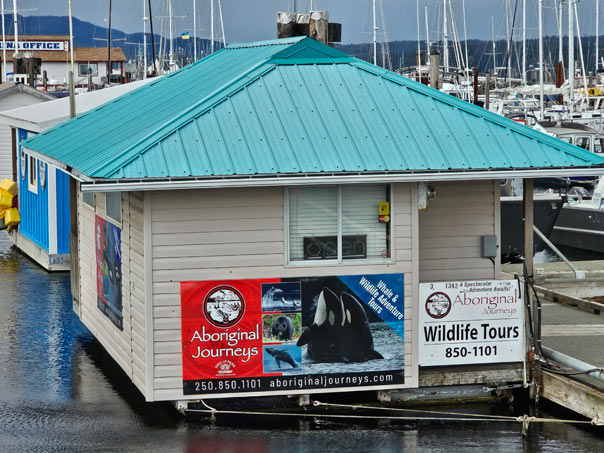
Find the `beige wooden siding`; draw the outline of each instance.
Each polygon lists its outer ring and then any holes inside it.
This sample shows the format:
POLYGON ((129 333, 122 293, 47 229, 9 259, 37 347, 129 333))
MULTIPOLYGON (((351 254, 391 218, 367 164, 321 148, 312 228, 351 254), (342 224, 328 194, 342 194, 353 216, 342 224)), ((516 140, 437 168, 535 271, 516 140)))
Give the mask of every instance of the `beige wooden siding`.
POLYGON ((183 400, 182 381, 180 298, 180 281, 245 278, 321 276, 369 273, 391 273, 400 272, 405 274, 405 381, 411 384, 417 377, 412 375, 413 334, 412 329, 413 270, 412 231, 418 227, 412 225, 412 188, 410 184, 394 185, 392 203, 395 264, 381 264, 299 267, 286 266, 285 220, 285 197, 283 188, 257 188, 150 192, 145 195, 151 197, 153 332, 153 400, 183 400))
POLYGON ((80 300, 81 320, 119 365, 142 393, 145 394, 145 302, 143 248, 144 234, 143 197, 141 193, 122 193, 121 249, 122 253, 122 295, 123 331, 116 327, 97 307, 96 259, 95 238, 95 211, 100 217, 105 217, 105 197, 102 193, 96 195, 96 210, 84 203, 80 191, 78 202, 80 273, 80 300))
POLYGON ((420 281, 425 282, 429 281, 489 279, 495 278, 496 266, 490 258, 481 258, 481 235, 498 235, 499 229, 497 225, 498 219, 494 200, 500 196, 494 192, 496 186, 492 180, 472 182, 456 182, 430 183, 436 190, 435 198, 429 201, 429 208, 419 212, 419 270, 420 281))

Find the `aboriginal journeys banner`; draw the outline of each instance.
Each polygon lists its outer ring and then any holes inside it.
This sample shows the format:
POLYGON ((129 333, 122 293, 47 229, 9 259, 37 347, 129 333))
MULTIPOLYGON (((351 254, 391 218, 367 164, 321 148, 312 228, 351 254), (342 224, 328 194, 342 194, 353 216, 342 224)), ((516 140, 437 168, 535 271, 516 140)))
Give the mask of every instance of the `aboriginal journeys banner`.
POLYGON ((123 330, 122 299, 121 230, 116 226, 97 215, 95 216, 96 246, 97 278, 97 307, 118 327, 123 330))
POLYGON ((287 392, 305 390, 316 392, 338 389, 389 388, 401 387, 404 381, 404 274, 363 275, 278 279, 259 279, 181 282, 181 299, 183 390, 184 395, 204 394, 217 395, 263 392, 287 392))

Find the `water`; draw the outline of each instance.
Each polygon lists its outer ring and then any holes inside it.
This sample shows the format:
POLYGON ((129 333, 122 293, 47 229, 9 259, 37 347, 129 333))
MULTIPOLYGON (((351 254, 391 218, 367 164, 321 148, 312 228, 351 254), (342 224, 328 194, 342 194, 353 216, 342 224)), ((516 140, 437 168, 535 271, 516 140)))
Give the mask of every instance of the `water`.
MULTIPOLYGON (((370 451, 393 452, 421 450, 435 452, 468 451, 506 452, 511 451, 586 452, 602 450, 603 433, 594 429, 565 424, 531 425, 527 438, 522 437, 518 423, 381 421, 305 419, 283 417, 229 417, 219 414, 217 422, 213 427, 206 418, 184 419, 165 403, 145 403, 137 390, 71 311, 68 274, 48 274, 12 248, 4 232, 0 233, 0 452, 147 452, 224 453, 365 452, 370 451)), ((482 405, 454 409, 478 413, 512 413, 504 407, 482 405)))

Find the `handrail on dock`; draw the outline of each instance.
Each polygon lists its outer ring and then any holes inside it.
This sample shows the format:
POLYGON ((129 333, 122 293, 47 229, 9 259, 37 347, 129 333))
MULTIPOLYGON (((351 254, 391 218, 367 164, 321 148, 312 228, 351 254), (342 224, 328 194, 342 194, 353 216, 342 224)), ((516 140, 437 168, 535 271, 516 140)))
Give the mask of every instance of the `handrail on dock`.
POLYGON ((575 279, 585 279, 586 277, 585 272, 577 269, 572 262, 568 260, 565 256, 535 225, 533 225, 533 230, 555 254, 567 264, 575 274, 575 279))
POLYGON ((603 368, 589 364, 550 348, 542 346, 542 351, 546 358, 550 359, 561 365, 569 368, 572 370, 582 373, 604 382, 603 368))

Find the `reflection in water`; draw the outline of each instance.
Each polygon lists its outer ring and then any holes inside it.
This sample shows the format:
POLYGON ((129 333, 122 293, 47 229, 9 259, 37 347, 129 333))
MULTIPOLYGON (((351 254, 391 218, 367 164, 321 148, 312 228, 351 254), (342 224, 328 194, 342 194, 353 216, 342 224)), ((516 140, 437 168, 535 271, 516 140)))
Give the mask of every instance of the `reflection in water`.
MULTIPOLYGON (((167 404, 147 403, 125 375, 72 312, 68 273, 48 274, 12 248, 5 233, 0 233, 0 378, 0 451, 74 451, 99 452, 114 451, 145 452, 230 453, 359 452, 371 451, 394 452, 423 450, 448 452, 457 450, 504 451, 593 451, 600 448, 601 437, 597 431, 559 424, 551 425, 532 424, 526 439, 522 439, 520 424, 491 423, 407 422, 382 420, 364 422, 340 420, 302 419, 287 417, 240 417, 220 415, 214 427, 205 419, 183 419, 167 404)), ((492 413, 501 411, 488 406, 464 410, 492 413)))

